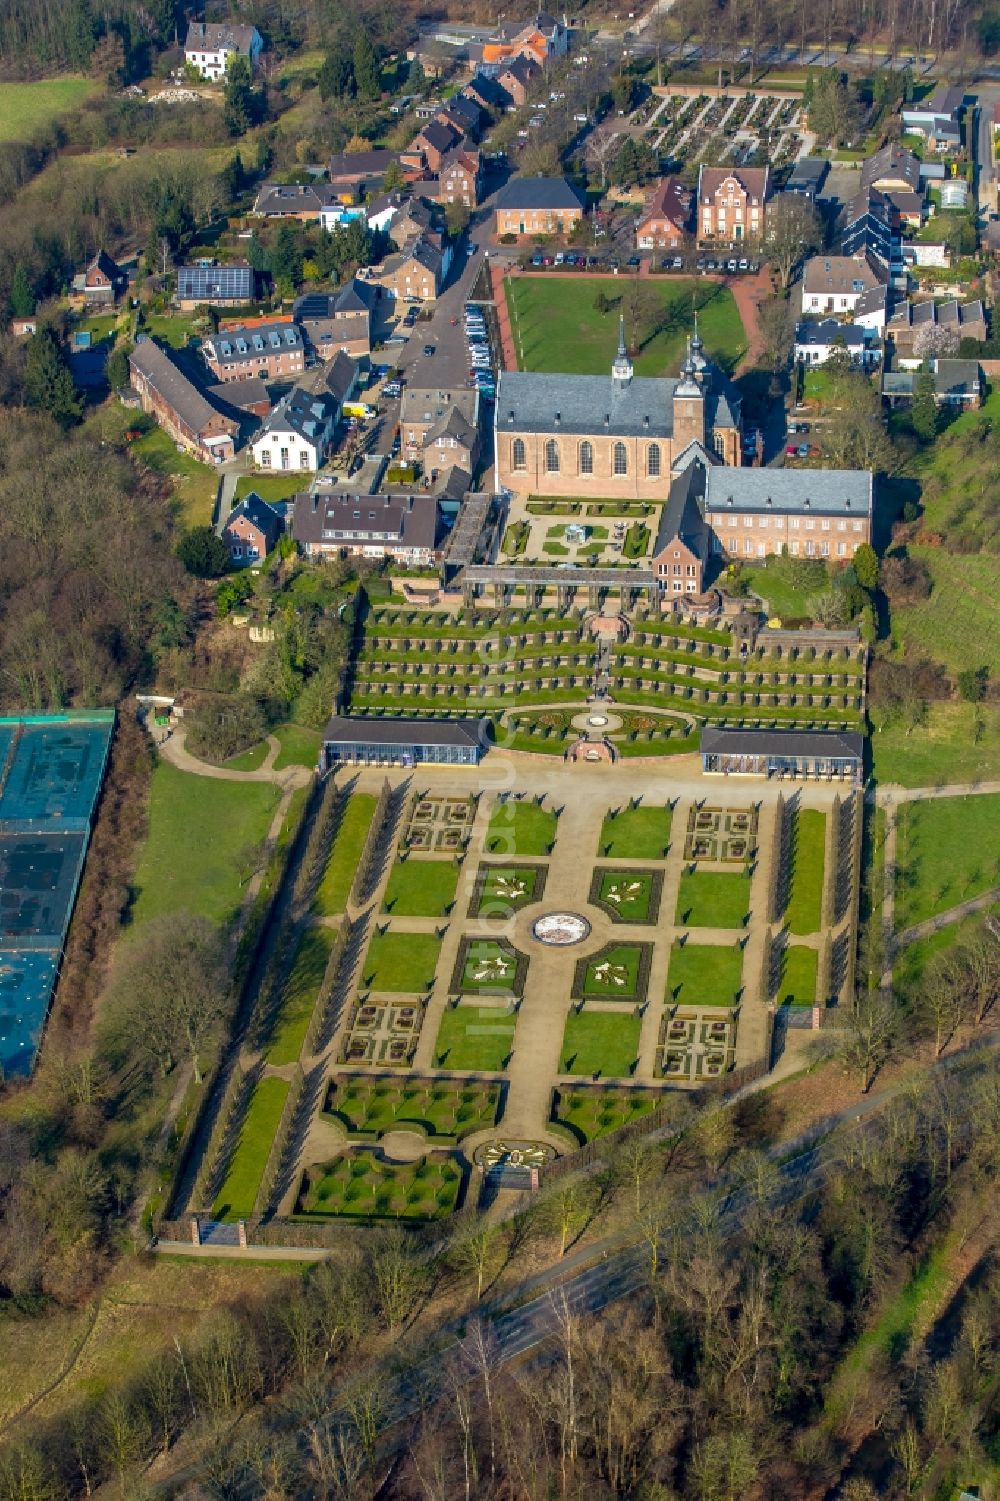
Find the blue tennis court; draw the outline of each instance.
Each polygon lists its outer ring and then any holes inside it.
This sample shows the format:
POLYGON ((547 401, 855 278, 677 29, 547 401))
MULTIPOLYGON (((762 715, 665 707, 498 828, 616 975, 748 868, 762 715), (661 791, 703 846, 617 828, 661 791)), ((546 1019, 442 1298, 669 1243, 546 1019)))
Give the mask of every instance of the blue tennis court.
POLYGON ((60 957, 57 950, 20 951, 0 946, 0 1062, 5 1076, 25 1075, 31 1072, 41 1036, 60 957))
POLYGON ((17 736, 0 795, 0 828, 29 824, 46 827, 56 824, 86 829, 101 785, 112 725, 104 723, 60 722, 52 725, 26 724, 17 736))

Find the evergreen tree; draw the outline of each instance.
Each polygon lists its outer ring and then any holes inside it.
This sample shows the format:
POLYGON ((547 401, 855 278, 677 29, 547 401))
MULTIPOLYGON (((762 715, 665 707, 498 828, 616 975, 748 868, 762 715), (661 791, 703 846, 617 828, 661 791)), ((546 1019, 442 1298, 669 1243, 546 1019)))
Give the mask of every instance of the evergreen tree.
POLYGON ((258 117, 260 100, 251 83, 251 70, 249 60, 241 55, 231 55, 227 69, 223 107, 223 120, 231 136, 241 136, 255 123, 258 117))
POLYGON ((24 263, 18 263, 15 272, 10 295, 10 307, 13 318, 25 318, 30 317, 34 314, 36 305, 35 294, 24 263))
POLYGON ((327 54, 318 74, 318 84, 320 95, 323 100, 353 97, 356 91, 355 74, 352 51, 343 39, 339 38, 327 54))
POLYGON ((220 180, 223 191, 230 202, 236 199, 243 189, 245 174, 240 153, 238 149, 220 173, 220 180))
POLYGON ((934 378, 931 369, 925 364, 918 372, 915 379, 913 401, 910 417, 912 429, 923 441, 931 442, 937 434, 939 416, 934 394, 934 378))
POLYGON ((65 27, 66 57, 71 67, 82 72, 88 69, 93 55, 98 33, 98 27, 91 12, 89 0, 76 0, 66 15, 65 27))
POLYGON ((119 345, 111 353, 108 358, 106 368, 106 374, 109 386, 114 391, 121 390, 129 382, 129 373, 128 354, 131 346, 119 345))
POLYGON ((870 592, 877 588, 879 567, 877 554, 871 544, 861 543, 854 554, 853 563, 854 571, 858 584, 864 589, 870 592))
POLYGON ((298 230, 289 220, 283 220, 280 224, 269 258, 271 273, 276 282, 284 283, 293 289, 302 281, 303 253, 300 245, 298 230))
POLYGON ((83 395, 77 389, 61 346, 50 328, 42 328, 32 337, 27 348, 25 375, 25 388, 28 404, 50 413, 61 426, 68 427, 80 420, 84 404, 83 395))
POLYGON ((273 162, 273 149, 271 141, 262 135, 258 138, 256 151, 255 166, 258 173, 265 174, 269 171, 273 162))
POLYGON ((177 556, 188 572, 199 578, 219 577, 226 572, 229 566, 229 554, 225 544, 210 524, 188 528, 177 547, 177 556))
POLYGON ((358 95, 361 99, 372 100, 378 97, 381 91, 379 64, 375 50, 370 39, 365 30, 359 30, 355 40, 353 52, 353 68, 355 83, 358 95))

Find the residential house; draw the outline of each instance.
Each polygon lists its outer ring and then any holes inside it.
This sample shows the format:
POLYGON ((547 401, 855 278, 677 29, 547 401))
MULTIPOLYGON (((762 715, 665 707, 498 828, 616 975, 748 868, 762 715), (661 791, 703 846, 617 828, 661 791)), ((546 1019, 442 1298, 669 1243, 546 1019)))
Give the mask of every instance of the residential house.
POLYGON ((794 358, 805 365, 824 365, 835 354, 843 354, 854 364, 863 368, 872 368, 881 360, 881 342, 877 333, 857 323, 848 323, 832 319, 802 321, 795 327, 794 358))
POLYGON ((575 190, 564 178, 526 177, 513 177, 497 196, 495 210, 497 235, 534 236, 540 235, 569 234, 582 219, 583 207, 575 190))
POLYGON ((130 379, 142 410, 154 416, 159 424, 171 437, 203 462, 221 463, 234 456, 240 422, 222 412, 196 387, 166 350, 149 337, 140 336, 129 356, 130 379))
POLYGON ((82 297, 87 308, 114 307, 127 285, 127 275, 107 252, 101 248, 83 272, 73 278, 72 289, 74 294, 82 297))
POLYGON ((342 202, 350 204, 356 202, 370 192, 379 189, 390 164, 399 160, 397 153, 386 149, 374 149, 360 152, 340 153, 330 159, 328 170, 330 184, 336 195, 342 202))
POLYGON ((805 197, 808 201, 813 202, 819 198, 829 170, 829 161, 821 157, 803 157, 796 161, 786 182, 783 191, 805 197))
POLYGON ((841 238, 841 255, 854 257, 868 254, 889 268, 901 265, 901 241, 898 218, 887 195, 875 189, 860 193, 847 205, 841 238))
POLYGON ((470 136, 474 141, 478 139, 486 118, 483 110, 474 99, 458 94, 439 108, 433 119, 458 131, 461 136, 470 136))
POLYGON ((274 548, 282 529, 282 521, 277 511, 252 491, 231 510, 223 529, 222 537, 228 549, 231 561, 237 566, 248 566, 262 561, 274 548))
POLYGON ((884 265, 869 256, 821 255, 808 258, 803 269, 802 297, 802 313, 854 313, 864 294, 888 282, 888 274, 884 265))
POLYGON ((253 322, 224 328, 202 342, 202 354, 215 379, 222 383, 240 381, 253 375, 268 381, 289 379, 301 373, 305 366, 303 337, 292 319, 261 319, 253 322))
POLYGON ((456 466, 472 474, 476 469, 480 454, 480 436, 478 424, 466 417, 457 405, 452 404, 427 430, 424 436, 422 449, 424 468, 434 476, 456 466))
POLYGON ((853 322, 874 332, 880 333, 885 329, 889 313, 890 302, 888 287, 882 283, 863 292, 854 309, 853 322))
POLYGON ((482 181, 480 152, 459 146, 443 159, 438 170, 437 197, 440 203, 460 203, 470 209, 478 205, 482 181))
POLYGON ((874 188, 882 192, 898 191, 905 193, 920 192, 920 161, 912 152, 896 143, 890 143, 877 151, 862 164, 859 189, 865 193, 874 188))
POLYGON ((912 355, 921 330, 932 326, 951 331, 957 344, 962 338, 970 338, 983 342, 989 337, 985 307, 980 299, 961 304, 954 297, 938 303, 931 300, 918 302, 902 301, 895 309, 886 326, 886 332, 892 339, 895 350, 904 358, 912 355))
MULTIPOLYGON (((369 203, 367 211, 369 224, 389 234, 397 247, 401 249, 434 228, 436 216, 430 204, 423 198, 404 192, 391 192, 380 196, 369 203)), ((421 190, 427 185, 420 183, 421 190)))
POLYGON ((518 56, 502 66, 497 76, 497 81, 511 99, 515 107, 521 107, 527 102, 529 91, 534 83, 540 76, 541 70, 539 65, 525 56, 518 56))
POLYGON ((245 306, 253 301, 255 293, 255 273, 248 264, 231 263, 223 265, 201 266, 182 266, 177 268, 176 303, 183 310, 190 311, 199 306, 232 307, 245 306))
POLYGON ((37 332, 38 322, 36 314, 24 317, 16 317, 11 320, 10 328, 13 336, 17 338, 29 337, 37 332))
POLYGON ((461 132, 451 125, 438 120, 432 120, 419 131, 406 149, 400 153, 400 162, 404 169, 419 173, 426 172, 437 173, 445 156, 461 143, 464 138, 461 132))
POLYGON ((376 559, 390 557, 396 562, 413 566, 428 566, 437 560, 445 533, 437 497, 425 494, 354 494, 316 492, 300 494, 295 499, 291 535, 309 557, 328 555, 357 555, 376 559))
POLYGON ((323 360, 331 359, 340 350, 356 359, 367 360, 371 352, 373 310, 379 294, 378 288, 367 282, 353 279, 334 293, 307 293, 297 299, 293 306, 293 316, 305 335, 310 349, 323 360))
MULTIPOLYGON (((983 381, 978 361, 964 359, 942 358, 931 362, 934 400, 938 407, 964 410, 978 408, 982 403, 983 381)), ((911 403, 919 376, 919 370, 895 369, 882 374, 882 396, 891 407, 907 406, 911 403)))
POLYGON ((925 210, 925 200, 923 192, 905 192, 898 190, 890 190, 885 194, 901 228, 914 233, 920 230, 924 222, 925 210))
POLYGON ((210 23, 190 21, 185 42, 185 63, 197 69, 203 78, 214 81, 224 78, 233 55, 247 58, 253 70, 263 49, 263 40, 255 26, 226 23, 210 23))
POLYGON ((252 212, 257 216, 268 218, 292 218, 302 222, 313 222, 321 219, 323 213, 336 207, 343 214, 345 209, 332 186, 320 183, 298 184, 284 184, 266 181, 259 189, 252 212))
POLYGON ((495 78, 482 73, 477 72, 463 90, 463 94, 476 102, 492 117, 498 117, 514 107, 514 102, 511 96, 495 78))
POLYGON ((670 176, 661 180, 647 200, 642 216, 637 222, 635 230, 637 249, 678 249, 688 240, 691 227, 693 196, 678 177, 670 176))
POLYGON ((331 397, 336 403, 339 422, 344 404, 354 396, 360 380, 361 366, 351 356, 343 351, 338 351, 331 360, 319 364, 301 384, 307 387, 310 391, 331 397))
POLYGON ((901 111, 902 128, 905 133, 922 136, 932 151, 951 154, 961 150, 961 129, 960 118, 964 104, 964 92, 961 87, 940 84, 928 99, 904 106, 901 111))
MULTIPOLYGON (((436 435, 457 436, 459 429, 448 427, 451 414, 456 411, 462 419, 462 433, 470 430, 478 435, 480 418, 479 392, 464 386, 449 388, 416 386, 409 383, 403 390, 400 412, 401 453, 408 458, 417 458, 423 453, 432 433, 436 435)), ((478 455, 478 439, 468 443, 469 463, 457 454, 451 461, 471 470, 478 455)))
POLYGON ((554 58, 565 56, 569 45, 569 33, 566 25, 550 14, 542 12, 526 24, 519 23, 498 27, 493 36, 483 47, 483 62, 487 65, 496 65, 511 59, 527 57, 539 66, 554 58))
POLYGON ((711 552, 722 559, 747 561, 781 553, 786 547, 792 557, 812 557, 845 562, 872 536, 874 480, 870 471, 819 469, 734 468, 714 465, 706 471, 704 515, 711 532, 711 552))
POLYGON ((258 376, 252 376, 236 380, 211 384, 205 387, 205 393, 218 408, 242 423, 246 417, 256 417, 260 422, 270 414, 273 404, 265 384, 258 376))
POLYGON ((386 258, 377 272, 377 283, 398 301, 425 302, 435 301, 444 283, 453 253, 450 244, 446 253, 425 238, 421 238, 397 253, 386 258))
POLYGON ((326 461, 334 440, 339 414, 337 404, 331 396, 322 392, 312 392, 304 386, 297 386, 275 408, 250 444, 255 465, 262 470, 317 472, 326 461))
POLYGON ((665 504, 662 508, 649 566, 657 578, 662 594, 699 596, 704 591, 706 570, 710 557, 710 535, 704 518, 705 478, 711 463, 696 461, 691 463, 672 479, 665 504))
POLYGON ((700 169, 697 196, 697 241, 699 246, 735 245, 745 241, 758 242, 765 236, 766 206, 771 193, 770 169, 766 167, 721 168, 702 165, 700 169))

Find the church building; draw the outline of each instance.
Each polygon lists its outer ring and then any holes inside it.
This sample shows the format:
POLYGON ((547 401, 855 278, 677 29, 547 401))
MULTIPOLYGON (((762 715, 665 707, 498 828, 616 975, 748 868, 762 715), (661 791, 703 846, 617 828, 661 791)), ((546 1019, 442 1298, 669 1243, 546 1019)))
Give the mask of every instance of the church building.
POLYGON ((588 492, 599 498, 664 500, 681 456, 694 443, 729 467, 741 464, 740 397, 730 382, 704 358, 702 342, 696 329, 678 378, 636 378, 626 350, 622 323, 618 350, 609 376, 502 372, 495 407, 495 447, 498 483, 511 490, 549 498, 586 496, 588 492))

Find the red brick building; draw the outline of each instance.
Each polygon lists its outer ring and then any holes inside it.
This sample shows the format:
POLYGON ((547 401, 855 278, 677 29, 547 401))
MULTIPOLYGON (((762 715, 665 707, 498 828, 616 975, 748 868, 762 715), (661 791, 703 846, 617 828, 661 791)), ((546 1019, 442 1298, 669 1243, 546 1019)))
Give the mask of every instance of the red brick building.
POLYGON ((766 207, 771 191, 770 168, 720 168, 701 165, 697 196, 697 242, 700 247, 723 246, 738 246, 744 242, 759 243, 765 235, 766 207))

